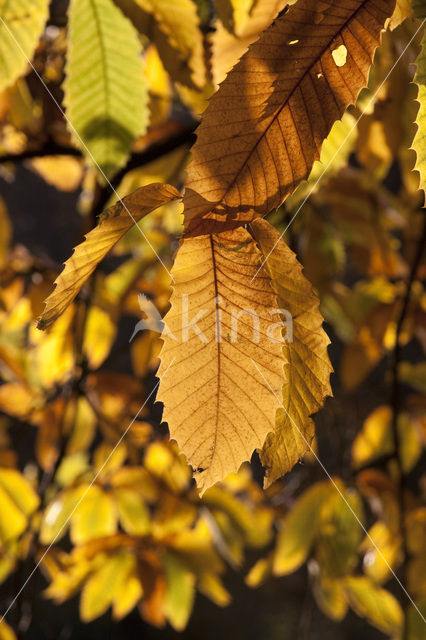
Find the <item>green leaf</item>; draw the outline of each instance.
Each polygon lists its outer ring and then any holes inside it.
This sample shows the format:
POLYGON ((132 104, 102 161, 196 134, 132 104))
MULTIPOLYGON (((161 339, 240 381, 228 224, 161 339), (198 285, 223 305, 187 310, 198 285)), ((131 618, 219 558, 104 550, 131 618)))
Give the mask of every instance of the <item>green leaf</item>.
POLYGON ((147 88, 144 83, 141 49, 136 31, 130 22, 110 0, 72 0, 69 12, 69 49, 64 86, 67 115, 72 125, 71 129, 76 142, 90 158, 109 177, 126 162, 132 142, 148 128, 147 88))
POLYGON ((50 0, 0 0, 0 16, 3 22, 0 23, 0 92, 10 86, 22 75, 26 72, 28 65, 27 59, 32 59, 47 18, 50 0))

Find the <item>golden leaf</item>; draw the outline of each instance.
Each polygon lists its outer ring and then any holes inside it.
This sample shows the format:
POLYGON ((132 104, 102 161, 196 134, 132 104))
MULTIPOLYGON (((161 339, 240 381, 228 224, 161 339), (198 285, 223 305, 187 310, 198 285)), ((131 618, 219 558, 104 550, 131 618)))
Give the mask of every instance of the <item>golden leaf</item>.
POLYGON ((79 503, 71 518, 71 539, 74 544, 81 544, 94 539, 114 534, 117 528, 116 521, 116 515, 113 500, 109 495, 96 485, 91 485, 85 490, 79 503))
POLYGON ((246 51, 250 44, 252 44, 263 30, 270 25, 273 20, 284 7, 288 4, 293 4, 295 0, 257 0, 246 20, 243 26, 238 29, 238 35, 235 35, 228 30, 225 17, 219 13, 220 21, 216 21, 215 30, 211 37, 212 53, 212 57, 211 62, 213 79, 216 85, 219 85, 225 78, 227 74, 246 51))
POLYGON ((323 319, 319 309, 319 301, 309 282, 302 274, 302 268, 295 255, 288 247, 274 228, 266 220, 258 219, 251 224, 253 233, 266 260, 265 267, 271 278, 278 300, 278 307, 289 313, 292 319, 291 325, 287 329, 283 349, 285 360, 285 381, 282 394, 283 403, 278 410, 274 432, 268 435, 261 454, 262 463, 268 468, 265 484, 267 486, 290 470, 299 459, 307 452, 314 433, 314 426, 309 416, 320 408, 326 395, 332 395, 329 379, 332 368, 328 357, 327 348, 330 341, 322 326, 323 319))
POLYGON ((132 226, 136 222, 156 208, 165 203, 180 196, 173 186, 158 183, 142 187, 125 197, 119 202, 105 211, 100 218, 99 225, 87 234, 85 241, 76 247, 73 254, 65 264, 65 268, 55 282, 56 288, 47 299, 45 309, 38 323, 38 329, 46 329, 67 308, 96 267, 114 245, 132 226))
POLYGON ((332 4, 315 0, 300 0, 271 25, 249 49, 212 98, 197 132, 197 141, 192 150, 192 160, 188 167, 185 198, 185 227, 188 234, 198 235, 225 230, 264 215, 282 203, 285 198, 310 172, 314 161, 319 158, 321 145, 335 121, 340 118, 348 105, 356 102, 359 91, 366 85, 373 54, 380 41, 380 33, 385 20, 393 11, 395 0, 341 0, 332 4), (347 48, 346 64, 338 67, 331 53, 342 46, 347 48))
POLYGON ((28 519, 38 506, 40 500, 29 483, 20 472, 12 469, 0 469, 0 511, 2 515, 0 519, 0 543, 7 542, 21 535, 27 526, 28 519))
POLYGON ((347 577, 345 580, 345 586, 348 599, 351 606, 359 615, 366 618, 373 625, 387 634, 392 635, 396 635, 401 630, 403 617, 403 613, 400 605, 394 596, 386 590, 377 586, 367 577, 347 577))
POLYGON ((164 606, 164 610, 167 618, 176 631, 180 631, 184 629, 191 613, 194 601, 195 583, 195 575, 188 568, 185 563, 179 557, 169 553, 165 553, 162 558, 165 570, 167 588, 164 606))
POLYGON ((81 594, 80 607, 80 614, 83 621, 88 622, 99 616, 107 610, 126 583, 129 574, 134 567, 134 557, 128 552, 124 551, 105 560, 101 566, 87 581, 84 586, 81 594))
POLYGON ((321 509, 324 503, 336 489, 328 482, 322 482, 314 485, 303 494, 286 517, 282 529, 279 534, 273 561, 273 571, 275 575, 283 575, 291 573, 301 566, 307 558, 319 529, 321 509))
POLYGON ((180 245, 172 272, 175 280, 170 309, 164 320, 170 332, 163 332, 164 343, 161 354, 159 400, 164 402, 164 419, 168 422, 171 435, 196 471, 197 484, 203 490, 239 468, 242 462, 250 459, 254 449, 262 446, 268 433, 274 429, 276 410, 280 404, 270 389, 278 390, 282 387, 284 358, 281 342, 268 339, 271 320, 270 310, 277 309, 277 301, 269 277, 263 271, 251 282, 261 262, 261 255, 247 230, 240 228, 231 232, 184 239, 180 245), (259 373, 257 366, 267 371, 268 384, 259 373))
POLYGON ((205 81, 205 72, 203 38, 195 0, 181 0, 177 3, 173 0, 117 0, 118 4, 124 13, 133 21, 137 28, 155 44, 159 52, 163 64, 174 80, 199 87, 202 87, 205 81))

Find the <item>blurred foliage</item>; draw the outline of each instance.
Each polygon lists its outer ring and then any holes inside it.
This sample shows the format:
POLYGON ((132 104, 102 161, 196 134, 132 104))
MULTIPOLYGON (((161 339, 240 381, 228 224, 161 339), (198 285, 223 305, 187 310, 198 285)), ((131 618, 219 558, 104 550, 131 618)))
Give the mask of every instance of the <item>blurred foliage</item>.
MULTIPOLYGON (((356 432, 331 468, 336 475, 318 481, 316 454, 327 459, 329 442, 320 432, 311 454, 287 476, 264 491, 248 465, 198 498, 189 467, 163 432, 153 400, 140 407, 152 391, 159 347, 158 332, 145 331, 128 340, 141 314, 138 295, 143 292, 164 315, 170 294, 168 274, 154 256, 153 247, 169 268, 180 229, 180 204, 172 200, 138 223, 149 244, 135 226, 119 242, 104 269, 97 269, 74 303, 45 334, 35 329, 42 305, 60 269, 48 256, 34 254, 14 240, 14 223, 2 198, 0 204, 0 580, 5 585, 2 614, 27 576, 21 569, 39 564, 45 580, 44 596, 57 604, 79 594, 81 620, 90 622, 110 609, 113 620, 120 620, 135 608, 150 625, 185 629, 198 591, 222 608, 232 599, 224 581, 228 571, 242 570, 251 588, 305 567, 315 601, 324 614, 342 625, 349 608, 391 638, 422 639, 423 623, 413 605, 409 606, 392 572, 396 573, 419 609, 426 615, 426 523, 424 457, 426 438, 425 366, 426 322, 425 264, 421 261, 406 293, 424 219, 412 144, 418 107, 413 79, 422 36, 408 2, 401 1, 375 58, 368 88, 334 127, 310 176, 271 218, 285 233, 321 298, 323 315, 340 348, 334 383, 346 398, 371 380, 389 387, 388 404, 378 403, 356 416, 356 432), (31 446, 24 450, 15 434, 15 425, 24 425, 31 446), (402 350, 403 356, 395 365, 394 354, 402 350), (387 76, 402 52, 403 58, 387 76)), ((24 15, 14 33, 35 68, 25 67, 21 53, 1 29, 0 174, 3 181, 14 181, 19 161, 59 192, 78 194, 76 214, 83 234, 91 228, 102 209, 136 188, 158 180, 180 187, 188 153, 189 131, 218 82, 259 32, 282 7, 285 2, 221 0, 212 5, 206 0, 70 0, 70 20, 75 22, 67 35, 65 15, 52 4, 46 28, 47 2, 13 0, 0 8, 5 23, 24 15), (118 177, 113 195, 88 156, 81 156, 70 140, 86 146, 110 178, 118 177), (90 42, 90 56, 75 57, 79 29, 90 42), (51 96, 65 106, 81 137, 78 141, 51 96), (96 34, 92 15, 99 11, 104 21, 96 34), (129 103, 136 99, 139 111, 129 113, 129 103), (121 101, 127 90, 136 92, 129 101, 121 101), (102 74, 112 80, 98 88, 102 74)), ((12 640, 23 629, 1 620, 0 640, 12 640)), ((424 68, 418 67, 417 78, 424 112, 424 68)), ((331 438, 346 427, 344 421, 330 427, 331 438)))

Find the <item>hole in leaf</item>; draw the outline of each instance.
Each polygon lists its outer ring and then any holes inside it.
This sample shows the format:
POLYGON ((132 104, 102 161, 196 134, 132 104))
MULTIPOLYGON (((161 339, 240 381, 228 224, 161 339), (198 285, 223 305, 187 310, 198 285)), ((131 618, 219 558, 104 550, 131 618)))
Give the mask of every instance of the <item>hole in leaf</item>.
POLYGON ((347 60, 347 56, 348 52, 346 47, 343 45, 341 45, 331 52, 333 53, 332 54, 334 61, 338 67, 344 66, 347 60))

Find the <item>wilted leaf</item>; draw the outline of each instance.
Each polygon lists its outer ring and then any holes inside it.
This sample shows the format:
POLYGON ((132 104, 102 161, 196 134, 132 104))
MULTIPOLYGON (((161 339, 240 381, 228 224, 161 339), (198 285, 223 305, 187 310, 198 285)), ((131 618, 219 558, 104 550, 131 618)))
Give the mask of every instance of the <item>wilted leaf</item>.
POLYGON ((313 423, 309 416, 320 408, 326 395, 331 395, 331 389, 329 380, 332 369, 328 356, 327 349, 330 340, 322 328, 323 319, 319 309, 319 300, 312 290, 311 283, 302 275, 302 268, 293 252, 289 249, 277 231, 266 220, 255 220, 252 224, 253 234, 266 261, 265 269, 269 274, 278 299, 278 307, 285 310, 292 319, 287 318, 285 341, 283 347, 285 362, 285 381, 282 393, 282 405, 278 410, 274 432, 268 435, 261 454, 262 463, 268 469, 265 481, 266 486, 289 471, 308 450, 314 433, 313 423))
POLYGON ((85 241, 76 247, 73 255, 66 263, 64 269, 55 282, 56 288, 46 301, 46 307, 38 323, 38 328, 45 329, 63 312, 76 296, 86 280, 90 277, 97 265, 114 245, 132 226, 136 222, 159 206, 175 198, 179 198, 179 194, 171 185, 153 184, 138 189, 104 212, 100 220, 99 225, 87 234, 85 241))
POLYGON ((71 132, 76 142, 88 156, 91 161, 97 163, 108 178, 125 163, 132 143, 137 136, 145 132, 148 124, 147 91, 143 79, 143 71, 140 46, 137 33, 129 21, 115 5, 112 0, 72 0, 69 12, 69 50, 67 58, 66 77, 64 86, 67 115, 72 124, 71 132))
POLYGON ((301 180, 309 175, 313 163, 319 156, 322 142, 329 132, 334 121, 340 118, 348 104, 355 103, 359 92, 366 83, 373 53, 378 44, 384 21, 393 11, 395 0, 365 1, 340 0, 336 5, 338 12, 324 9, 316 0, 300 0, 267 29, 228 76, 210 102, 197 133, 197 141, 192 150, 192 160, 188 167, 185 197, 185 227, 188 233, 196 235, 227 229, 267 213, 282 202, 301 180), (344 65, 338 67, 332 55, 340 46, 347 49, 347 59, 344 65), (221 132, 212 137, 212 131, 221 132))
POLYGON ((0 15, 5 24, 1 23, 0 34, 0 92, 14 83, 17 78, 25 73, 28 64, 27 59, 32 60, 34 52, 42 32, 45 23, 48 16, 49 0, 13 0, 1 3, 0 15))
POLYGON ((169 331, 163 333, 164 343, 158 375, 160 379, 158 399, 164 402, 164 418, 169 424, 170 434, 195 470, 199 487, 203 490, 233 471, 237 471, 242 462, 250 459, 254 449, 263 445, 266 436, 274 427, 278 401, 256 367, 267 370, 268 383, 275 392, 282 386, 284 357, 281 343, 268 339, 271 320, 270 310, 277 309, 277 300, 267 274, 263 272, 251 282, 261 262, 261 255, 248 232, 241 228, 223 234, 184 239, 179 249, 172 272, 175 280, 170 309, 164 320, 169 331), (245 313, 250 320, 237 321, 245 313), (191 326, 195 313, 197 320, 196 326, 191 326))

